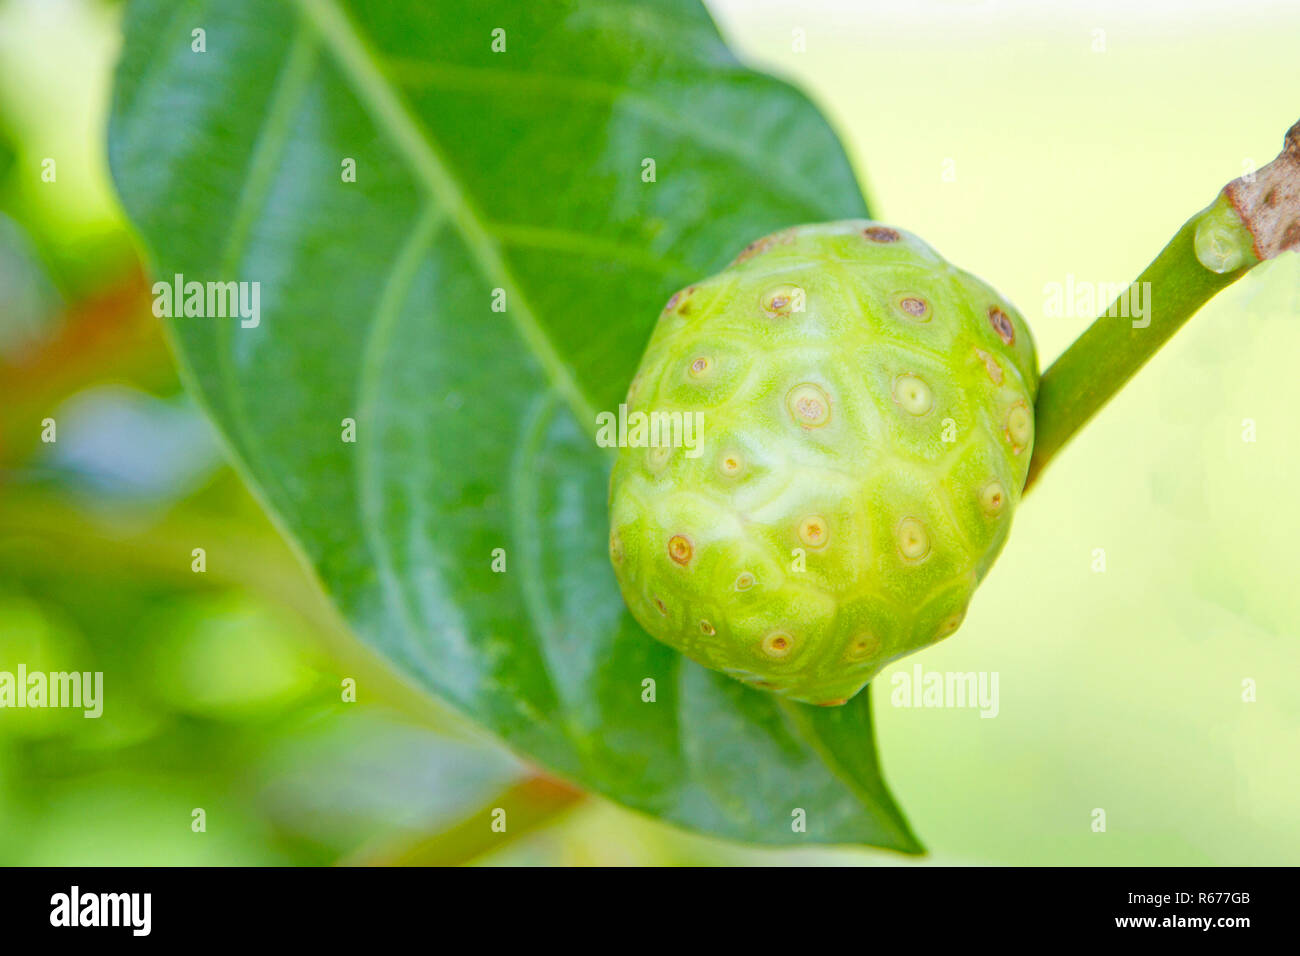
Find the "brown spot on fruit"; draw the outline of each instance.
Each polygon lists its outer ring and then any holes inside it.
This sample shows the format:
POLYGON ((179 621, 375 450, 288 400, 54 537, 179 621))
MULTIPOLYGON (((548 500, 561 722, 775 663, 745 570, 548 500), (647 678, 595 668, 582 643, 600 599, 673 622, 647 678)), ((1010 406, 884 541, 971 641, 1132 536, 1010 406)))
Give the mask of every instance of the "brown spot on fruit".
POLYGON ((864 236, 871 241, 881 243, 890 243, 897 242, 901 238, 900 233, 896 230, 888 227, 880 226, 873 226, 864 229, 864 236))
POLYGON ((713 366, 713 360, 707 356, 698 356, 693 359, 688 368, 689 374, 694 378, 703 378, 710 372, 713 366))
POLYGON ((622 542, 620 536, 616 533, 611 533, 609 541, 609 548, 612 562, 616 565, 621 565, 624 559, 624 551, 622 542))
POLYGON ((668 554, 675 563, 685 566, 691 560, 693 553, 693 546, 689 538, 684 535, 679 534, 671 537, 668 542, 668 554))
POLYGON ((860 661, 871 658, 879 651, 880 645, 879 639, 872 635, 859 635, 849 646, 845 655, 849 660, 860 661))
POLYGON ((780 659, 788 656, 793 647, 793 638, 786 631, 776 631, 766 635, 761 644, 763 653, 770 658, 780 659))
POLYGON ((989 353, 977 347, 975 351, 977 355, 983 363, 990 380, 996 385, 1002 385, 1004 373, 994 357, 989 353))
POLYGON ((829 422, 831 412, 829 395, 820 386, 809 383, 794 386, 787 395, 787 408, 795 422, 806 430, 821 427, 829 422))
POLYGON ((801 288, 791 285, 780 285, 767 290, 760 295, 759 302, 761 310, 770 317, 785 317, 791 314, 800 299, 802 292, 801 288))
POLYGON ((683 292, 679 291, 673 294, 664 306, 663 311, 666 312, 672 311, 677 305, 681 298, 683 292))
POLYGON ((695 290, 695 286, 691 286, 684 293, 685 299, 681 303, 678 309, 678 314, 684 317, 688 315, 693 311, 690 299, 695 290))
POLYGON ((898 307, 907 317, 920 321, 927 321, 931 314, 931 307, 925 299, 914 295, 907 295, 898 300, 898 307))
POLYGON ((716 628, 707 620, 700 620, 699 625, 701 632, 707 636, 712 636, 716 634, 716 628))
POLYGON ((752 588, 755 583, 755 576, 750 572, 746 571, 741 573, 735 580, 734 589, 739 592, 743 592, 752 588))
POLYGON ((744 471, 745 465, 744 459, 737 451, 725 451, 718 458, 718 471, 725 477, 736 477, 744 471))
POLYGON ((990 325, 1006 345, 1014 345, 1015 337, 1014 325, 1008 315, 999 306, 991 306, 988 310, 988 317, 990 325))
POLYGON ((799 522, 797 534, 800 540, 804 545, 813 548, 819 548, 825 545, 829 535, 827 523, 821 515, 807 515, 799 522))
POLYGON ((751 243, 737 256, 732 265, 741 264, 765 252, 778 243, 789 244, 793 239, 798 230, 792 228, 770 235, 761 238, 751 243))
POLYGON ((847 702, 847 698, 837 698, 819 702, 818 701, 817 706, 828 707, 841 706, 847 702))
POLYGON ((653 602, 659 612, 663 616, 667 616, 667 608, 663 601, 659 597, 653 598, 653 602))

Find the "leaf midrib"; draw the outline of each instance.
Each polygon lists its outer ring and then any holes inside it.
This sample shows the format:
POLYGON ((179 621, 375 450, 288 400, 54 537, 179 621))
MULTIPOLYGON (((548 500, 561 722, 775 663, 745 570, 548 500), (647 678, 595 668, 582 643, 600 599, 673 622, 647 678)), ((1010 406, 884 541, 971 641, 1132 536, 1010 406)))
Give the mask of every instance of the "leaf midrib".
POLYGON ((427 128, 417 120, 379 65, 379 61, 335 0, 294 0, 303 16, 318 32, 348 84, 409 165, 415 177, 446 210, 480 269, 507 292, 507 316, 537 359, 548 379, 584 427, 594 424, 597 411, 557 351, 488 232, 486 222, 453 172, 427 128))

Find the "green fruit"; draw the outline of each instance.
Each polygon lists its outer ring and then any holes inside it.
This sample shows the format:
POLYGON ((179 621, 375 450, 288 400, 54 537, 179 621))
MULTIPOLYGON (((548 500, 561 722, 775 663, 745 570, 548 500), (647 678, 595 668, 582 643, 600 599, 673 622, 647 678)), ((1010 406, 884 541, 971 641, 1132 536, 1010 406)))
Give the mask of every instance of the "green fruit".
POLYGON ((702 664, 794 700, 833 705, 852 697, 889 662, 949 636, 959 625, 977 585, 1002 547, 1025 481, 1032 446, 1038 363, 1029 330, 1017 310, 982 281, 950 265, 916 236, 881 224, 858 220, 791 228, 753 243, 724 271, 675 294, 666 305, 627 396, 628 421, 643 413, 681 413, 702 428, 674 433, 680 447, 644 447, 655 433, 629 429, 611 478, 611 557, 627 606, 647 632, 702 664))

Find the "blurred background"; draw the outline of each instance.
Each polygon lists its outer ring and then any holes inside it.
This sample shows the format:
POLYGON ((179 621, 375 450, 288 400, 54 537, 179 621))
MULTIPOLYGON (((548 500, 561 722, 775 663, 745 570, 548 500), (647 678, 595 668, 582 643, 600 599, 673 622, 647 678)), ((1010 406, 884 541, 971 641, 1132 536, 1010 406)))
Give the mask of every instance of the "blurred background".
MULTIPOLYGON (((877 678, 878 737, 887 778, 931 854, 919 862, 880 852, 836 849, 771 852, 692 836, 550 781, 404 684, 351 638, 228 467, 213 432, 179 387, 135 248, 109 182, 103 139, 122 7, 106 0, 0 0, 0 670, 103 670, 111 706, 95 721, 74 710, 0 710, 0 865, 373 863, 1300 864, 1300 588, 1296 588, 1300 393, 1300 255, 1269 262, 1209 304, 1054 464, 1016 518, 1016 530, 957 637, 877 678), (914 668, 999 673, 999 714, 891 706, 890 673, 914 668), (188 570, 196 540, 237 556, 202 574, 188 570), (492 835, 484 822, 493 807, 510 807, 510 832, 492 835), (57 419, 58 442, 40 441, 44 418, 57 419), (341 699, 345 677, 362 688, 356 704, 341 699), (191 831, 192 809, 206 811, 206 832, 191 831), (56 159, 56 181, 41 178, 45 158, 56 159), (1106 811, 1106 832, 1092 830, 1095 808, 1106 811)), ((1089 316, 1051 314, 1049 284, 1128 282, 1225 182, 1271 160, 1300 109, 1295 53, 1300 11, 1294 3, 1173 3, 715 0, 708 5, 742 58, 802 85, 825 111, 854 159, 877 216, 910 229, 1016 301, 1034 328, 1044 366, 1087 326, 1089 316)))

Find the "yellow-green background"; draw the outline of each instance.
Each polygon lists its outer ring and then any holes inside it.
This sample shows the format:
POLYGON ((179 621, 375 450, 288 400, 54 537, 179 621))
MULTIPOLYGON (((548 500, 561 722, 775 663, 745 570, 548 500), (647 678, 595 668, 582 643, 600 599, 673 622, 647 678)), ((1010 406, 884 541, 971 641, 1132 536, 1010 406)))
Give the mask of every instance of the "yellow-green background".
MULTIPOLYGON (((528 769, 388 676, 339 627, 216 454, 200 418, 179 391, 150 319, 136 319, 108 343, 59 340, 69 321, 96 322, 106 290, 129 288, 134 255, 108 181, 102 140, 120 7, 90 0, 0 0, 0 597, 0 667, 104 669, 110 705, 99 722, 61 711, 0 712, 0 863, 243 863, 428 860, 498 863, 909 862, 885 853, 819 849, 771 854, 686 835, 598 800, 547 789, 528 769), (202 576, 189 573, 189 548, 215 538, 238 548, 239 562, 202 576), (507 801, 520 822, 506 837, 485 835, 487 810, 507 801), (38 445, 39 420, 59 419, 60 445, 38 445), (343 676, 359 680, 361 703, 338 701, 343 676), (58 183, 40 182, 40 160, 57 158, 58 183), (191 808, 208 810, 207 833, 190 832, 191 808), (525 834, 530 802, 545 824, 525 834)), ((1000 712, 898 709, 877 693, 879 740, 889 781, 937 863, 1295 864, 1300 861, 1300 590, 1297 579, 1300 255, 1260 267, 1202 311, 1054 464, 1017 516, 1015 532, 957 637, 897 668, 1000 673, 1000 712), (1093 808, 1107 812, 1107 832, 1092 832, 1093 808), (1256 681, 1257 701, 1242 702, 1244 679, 1256 681), (1257 441, 1243 442, 1243 419, 1254 420, 1257 441), (1106 572, 1093 571, 1096 548, 1105 549, 1106 572)), ((1044 366, 1087 326, 1087 319, 1044 316, 1046 283, 1128 281, 1224 182, 1276 155, 1284 129, 1300 117, 1300 8, 1261 3, 805 3, 728 0, 710 6, 741 55, 804 86, 828 114, 855 160, 879 217, 911 229, 1015 300, 1034 328, 1044 366), (793 52, 794 30, 804 31, 807 53, 793 52)))

